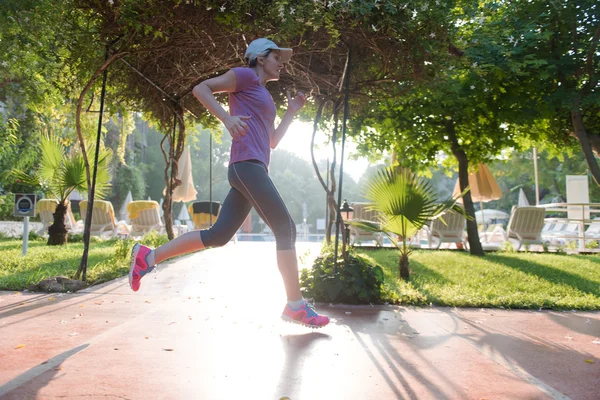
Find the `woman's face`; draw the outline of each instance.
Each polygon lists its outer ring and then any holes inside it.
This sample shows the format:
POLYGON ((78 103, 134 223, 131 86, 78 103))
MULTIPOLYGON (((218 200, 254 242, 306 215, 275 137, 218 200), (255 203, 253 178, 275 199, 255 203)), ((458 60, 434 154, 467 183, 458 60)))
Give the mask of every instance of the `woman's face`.
POLYGON ((262 67, 265 73, 266 77, 265 81, 274 81, 279 80, 281 70, 284 68, 284 64, 281 61, 281 57, 278 50, 273 50, 265 57, 259 57, 258 62, 262 67))

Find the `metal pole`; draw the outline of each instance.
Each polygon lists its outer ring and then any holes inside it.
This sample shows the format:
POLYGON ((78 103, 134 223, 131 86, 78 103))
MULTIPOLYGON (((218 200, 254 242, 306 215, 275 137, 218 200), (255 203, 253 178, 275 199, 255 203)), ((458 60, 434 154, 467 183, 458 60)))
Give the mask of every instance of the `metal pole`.
POLYGON ((328 204, 329 186, 329 167, 330 169, 329 162, 329 157, 327 160, 327 165, 326 184, 327 189, 326 193, 326 197, 325 218, 325 232, 327 232, 328 221, 328 217, 329 213, 328 210, 329 202, 328 204))
POLYGON ((23 257, 27 255, 28 247, 28 238, 29 230, 28 226, 29 224, 29 218, 30 217, 26 216, 24 217, 23 234, 22 253, 23 257))
POLYGON ((213 207, 212 198, 212 159, 213 155, 212 148, 212 131, 210 132, 209 149, 209 202, 210 206, 209 210, 210 214, 209 220, 210 222, 210 226, 212 226, 213 207))
POLYGON ((538 204, 539 206, 539 186, 538 173, 537 154, 537 150, 535 146, 533 149, 534 166, 535 182, 536 207, 538 204))
MULTIPOLYGON (((101 132, 102 132, 102 124, 106 86, 108 68, 103 71, 103 79, 101 92, 100 105, 98 124, 95 153, 94 166, 91 189, 89 194, 88 205, 86 216, 85 226, 91 226, 95 192, 95 188, 97 175, 99 153, 101 132)), ((84 254, 82 258, 83 265, 82 280, 86 282, 87 264, 89 251, 90 233, 87 228, 84 232, 84 254)), ((107 44, 105 55, 105 62, 108 58, 109 48, 107 44)))
POLYGON ((488 237, 486 233, 486 226, 484 212, 483 203, 480 199, 480 208, 482 217, 483 233, 485 236, 485 242, 487 243, 488 241, 488 237))
MULTIPOLYGON (((168 189, 167 190, 170 199, 169 208, 171 215, 171 226, 173 226, 174 220, 173 216, 174 208, 173 200, 172 196, 174 191, 173 186, 174 177, 173 172, 176 161, 174 157, 177 125, 177 116, 175 112, 173 114, 174 121, 172 135, 170 142, 169 153, 170 164, 169 165, 169 177, 167 185, 168 189)), ((172 234, 175 236, 175 233, 172 234)))
POLYGON ((349 85, 350 83, 351 55, 351 49, 349 49, 345 74, 345 81, 344 113, 342 129, 342 145, 340 165, 340 173, 338 195, 338 208, 336 211, 336 231, 334 255, 335 259, 335 269, 337 269, 337 256, 339 236, 339 227, 341 219, 341 214, 339 208, 341 203, 343 183, 343 175, 344 153, 346 130, 346 124, 348 116, 349 85))

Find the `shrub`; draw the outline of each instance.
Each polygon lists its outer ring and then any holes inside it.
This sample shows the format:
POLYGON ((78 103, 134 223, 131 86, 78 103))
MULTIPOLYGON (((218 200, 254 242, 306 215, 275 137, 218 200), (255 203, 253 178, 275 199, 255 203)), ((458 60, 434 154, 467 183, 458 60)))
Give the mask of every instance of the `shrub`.
POLYGON ((131 251, 134 244, 135 244, 135 240, 131 239, 125 239, 123 240, 117 240, 114 245, 114 250, 115 252, 114 256, 117 261, 125 261, 129 263, 131 255, 131 251))
MULTIPOLYGON (((82 243, 83 241, 83 234, 69 234, 68 237, 67 241, 70 243, 82 243)), ((91 240, 90 241, 91 243, 91 240)))
MULTIPOLYGON (((28 240, 31 241, 45 241, 45 239, 36 232, 32 230, 31 229, 28 233, 28 240)), ((23 239, 23 235, 22 235, 17 238, 17 239, 22 241, 23 239)))
POLYGON ((151 231, 153 232, 148 233, 143 236, 139 242, 140 243, 147 246, 152 248, 156 248, 168 242, 169 242, 168 236, 165 234, 160 234, 155 231, 151 231))
POLYGON ((338 270, 334 272, 334 253, 329 251, 316 258, 312 269, 306 269, 302 271, 300 280, 305 296, 319 301, 338 302, 351 304, 366 303, 382 303, 382 286, 384 282, 384 273, 380 266, 371 264, 368 260, 350 251, 348 255, 348 262, 344 265, 343 259, 338 260, 338 270))
MULTIPOLYGON (((83 236, 82 232, 77 234, 70 234, 69 233, 67 242, 70 243, 83 243, 83 236)), ((103 241, 103 239, 97 236, 90 236, 90 243, 97 243, 103 241)))
POLYGON ((6 221, 7 220, 11 220, 15 219, 13 216, 14 194, 10 193, 4 195, 0 195, 0 220, 6 221))
POLYGON ((511 242, 507 240, 500 245, 499 249, 501 252, 512 253, 516 253, 516 250, 512 242, 511 242))

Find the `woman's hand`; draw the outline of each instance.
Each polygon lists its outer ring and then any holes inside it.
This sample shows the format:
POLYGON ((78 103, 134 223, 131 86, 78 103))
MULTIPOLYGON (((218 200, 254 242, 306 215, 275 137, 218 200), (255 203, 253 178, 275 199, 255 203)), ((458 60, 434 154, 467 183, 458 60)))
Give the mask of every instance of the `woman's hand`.
POLYGON ((227 116, 223 122, 225 126, 231 135, 234 140, 236 140, 240 137, 245 136, 248 126, 245 121, 251 119, 251 116, 227 116))
POLYGON ((295 114, 303 107, 307 100, 305 94, 299 91, 295 97, 292 97, 290 92, 288 90, 287 95, 288 107, 288 111, 294 114, 295 114))

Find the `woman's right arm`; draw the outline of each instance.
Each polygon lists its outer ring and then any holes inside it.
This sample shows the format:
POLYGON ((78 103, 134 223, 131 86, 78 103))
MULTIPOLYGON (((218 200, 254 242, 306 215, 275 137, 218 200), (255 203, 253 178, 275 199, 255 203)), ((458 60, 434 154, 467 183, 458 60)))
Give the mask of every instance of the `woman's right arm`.
POLYGON ((208 79, 195 86, 192 92, 197 99, 214 115, 224 124, 234 139, 240 136, 244 136, 248 127, 244 121, 251 118, 250 116, 231 116, 216 100, 214 93, 234 92, 237 85, 237 78, 234 70, 230 70, 222 75, 208 79))

